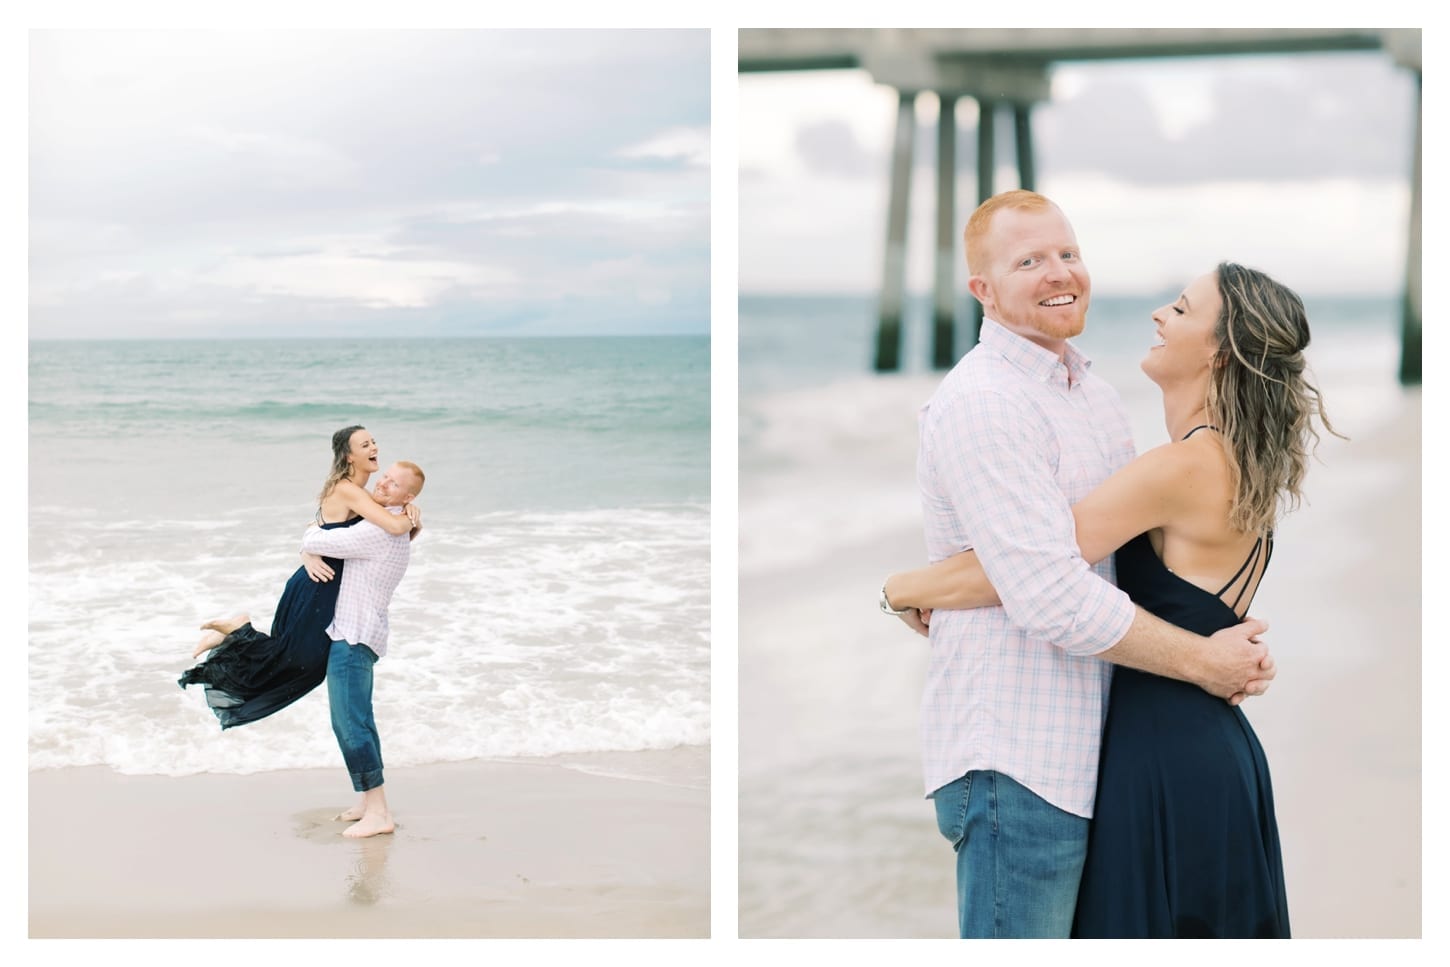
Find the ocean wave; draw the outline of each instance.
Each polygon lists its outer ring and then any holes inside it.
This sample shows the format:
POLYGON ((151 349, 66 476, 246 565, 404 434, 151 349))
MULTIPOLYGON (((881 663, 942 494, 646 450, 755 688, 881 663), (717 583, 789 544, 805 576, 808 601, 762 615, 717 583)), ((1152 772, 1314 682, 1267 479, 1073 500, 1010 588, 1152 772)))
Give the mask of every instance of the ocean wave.
MULTIPOLYGON (((378 668, 375 705, 389 765, 703 745, 710 743, 710 517, 708 503, 631 509, 477 514, 446 529, 424 532, 391 610, 393 642, 378 668)), ((102 764, 133 773, 246 772, 339 765, 322 688, 270 719, 222 734, 198 690, 177 688, 200 618, 247 609, 258 627, 267 627, 288 566, 272 553, 232 542, 201 556, 188 533, 165 527, 154 537, 164 543, 132 553, 133 533, 97 523, 78 526, 71 543, 33 559, 30 580, 30 763, 32 768, 102 764)))
POLYGON ((67 437, 136 428, 151 432, 172 433, 183 428, 195 434, 229 426, 254 427, 274 437, 285 427, 305 428, 309 434, 354 423, 425 427, 431 432, 458 429, 529 431, 547 431, 563 434, 611 434, 624 438, 655 434, 708 434, 710 422, 708 407, 683 407, 666 400, 644 405, 609 402, 584 408, 533 401, 488 405, 378 405, 355 402, 262 400, 243 403, 192 398, 119 400, 80 397, 63 400, 30 400, 29 413, 32 434, 67 437))

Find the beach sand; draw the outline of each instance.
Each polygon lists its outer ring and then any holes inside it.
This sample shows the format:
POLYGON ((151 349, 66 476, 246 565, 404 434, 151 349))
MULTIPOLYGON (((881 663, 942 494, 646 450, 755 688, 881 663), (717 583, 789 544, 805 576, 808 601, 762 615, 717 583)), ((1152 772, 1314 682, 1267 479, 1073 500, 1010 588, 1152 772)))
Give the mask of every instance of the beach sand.
MULTIPOLYGON (((875 610, 883 574, 919 563, 923 555, 913 481, 914 398, 925 399, 935 381, 907 378, 878 384, 860 406, 876 412, 840 419, 843 430, 799 471, 791 484, 809 497, 791 519, 799 529, 787 551, 767 566, 765 553, 754 554, 740 581, 740 933, 752 937, 861 937, 948 938, 955 935, 952 851, 939 834, 919 776, 918 709, 927 656, 925 642, 875 610), (876 533, 856 538, 849 528, 862 509, 900 507, 907 519, 878 514, 876 533), (813 555, 792 552, 814 541, 830 550, 813 555), (897 482, 882 483, 884 468, 894 468, 897 482)), ((1422 936, 1421 537, 1421 400, 1419 391, 1391 388, 1375 395, 1375 407, 1330 409, 1336 423, 1353 441, 1326 440, 1307 477, 1308 504, 1281 522, 1270 572, 1251 611, 1271 623, 1268 639, 1280 671, 1270 692, 1245 706, 1271 764, 1293 934, 1301 938, 1412 938, 1422 936)), ((764 472, 742 482, 742 548, 757 548, 752 511, 786 489, 764 472)))
POLYGON ((397 827, 395 834, 354 841, 340 835, 345 824, 329 818, 356 801, 342 769, 278 771, 251 775, 131 776, 100 767, 33 771, 29 776, 29 933, 32 938, 585 938, 706 937, 709 933, 709 749, 694 746, 663 752, 617 753, 543 760, 475 761, 389 769, 387 788, 397 827))

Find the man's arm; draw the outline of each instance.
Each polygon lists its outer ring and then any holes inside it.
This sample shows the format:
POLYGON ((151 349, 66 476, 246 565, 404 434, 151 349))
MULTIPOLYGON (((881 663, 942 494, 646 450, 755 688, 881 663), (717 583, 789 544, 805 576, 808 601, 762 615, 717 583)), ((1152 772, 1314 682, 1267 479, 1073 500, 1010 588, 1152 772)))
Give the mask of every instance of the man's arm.
POLYGON ((324 529, 314 526, 304 534, 301 550, 308 553, 346 559, 381 557, 386 554, 394 537, 365 520, 345 528, 324 529))
POLYGON ((964 397, 935 423, 936 472, 972 537, 983 568, 1013 623, 1035 637, 1052 642, 1071 654, 1087 655, 1192 683, 1235 703, 1246 694, 1262 694, 1275 673, 1264 644, 1253 640, 1268 627, 1263 622, 1245 622, 1207 638, 1175 626, 1132 604, 1126 595, 1093 572, 1079 551, 1074 516, 1052 473, 1052 429, 1023 415, 1020 401, 990 393, 964 397))
POLYGON ((929 447, 934 488, 947 498, 1012 623, 1033 637, 1051 642, 1073 655, 1096 655, 1122 640, 1135 619, 1135 608, 1125 593, 1095 575, 1077 549, 1073 512, 1053 472, 1057 460, 1055 432, 1032 402, 1014 393, 985 389, 932 402, 924 437, 929 447))
POLYGON ((1251 618, 1206 637, 1182 629, 1138 607, 1132 626, 1121 641, 1097 655, 1104 660, 1197 685, 1212 694, 1237 706, 1245 697, 1264 694, 1276 672, 1266 646, 1256 639, 1269 628, 1266 622, 1251 618))

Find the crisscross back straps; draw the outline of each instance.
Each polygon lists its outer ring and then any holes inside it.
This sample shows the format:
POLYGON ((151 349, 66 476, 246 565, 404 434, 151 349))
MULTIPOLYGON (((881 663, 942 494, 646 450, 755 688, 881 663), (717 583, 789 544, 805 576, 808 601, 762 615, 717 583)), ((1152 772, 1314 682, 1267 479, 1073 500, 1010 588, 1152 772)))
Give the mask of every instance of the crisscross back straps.
MULTIPOLYGON (((1217 594, 1221 599, 1239 579, 1248 572, 1243 584, 1230 607, 1239 614, 1239 604, 1248 588, 1252 585, 1256 594, 1257 584, 1254 580, 1254 574, 1261 551, 1264 551, 1263 568, 1258 570, 1260 578, 1266 569, 1272 554, 1273 544, 1272 532, 1266 537, 1262 536, 1257 538, 1246 561, 1217 594)), ((1246 609, 1252 602, 1254 595, 1250 594, 1246 609)))

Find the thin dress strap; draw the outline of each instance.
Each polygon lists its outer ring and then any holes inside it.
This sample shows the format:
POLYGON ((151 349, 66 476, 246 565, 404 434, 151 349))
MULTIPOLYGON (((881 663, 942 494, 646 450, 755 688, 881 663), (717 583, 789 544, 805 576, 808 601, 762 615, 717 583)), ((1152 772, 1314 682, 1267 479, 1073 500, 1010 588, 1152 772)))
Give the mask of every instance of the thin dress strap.
POLYGON ((1207 424, 1197 426, 1186 433, 1180 440, 1186 440, 1199 430, 1204 429, 1211 429, 1217 431, 1217 427, 1207 424))

